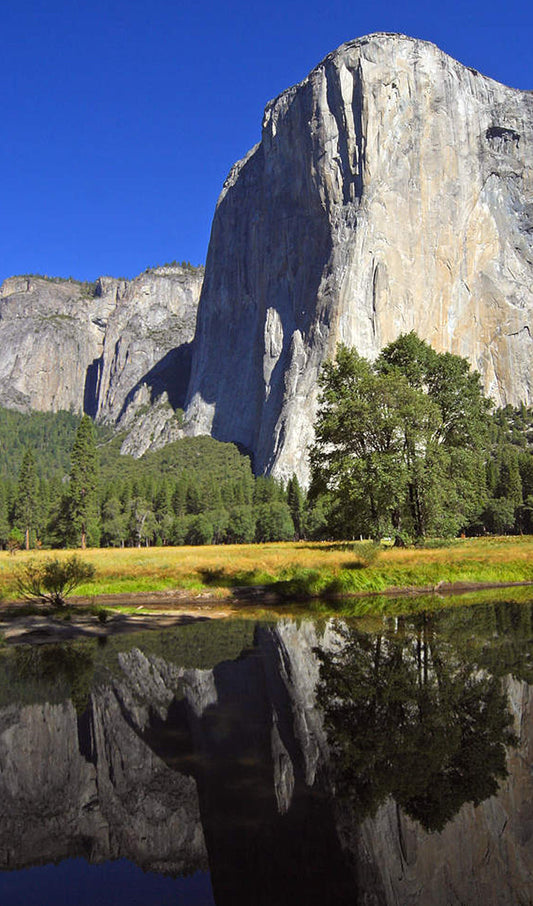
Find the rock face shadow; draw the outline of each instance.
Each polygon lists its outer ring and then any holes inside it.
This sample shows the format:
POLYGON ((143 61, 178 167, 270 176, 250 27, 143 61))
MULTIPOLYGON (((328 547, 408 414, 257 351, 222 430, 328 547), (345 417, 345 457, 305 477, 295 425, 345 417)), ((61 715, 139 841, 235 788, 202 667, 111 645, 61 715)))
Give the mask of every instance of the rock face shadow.
POLYGON ((191 370, 193 347, 193 342, 189 342, 171 350, 145 374, 140 379, 131 389, 126 396, 118 418, 119 422, 135 398, 142 386, 148 386, 150 393, 150 403, 154 403, 162 394, 166 392, 170 405, 175 410, 184 408, 191 370))
POLYGON ((84 389, 83 404, 83 412, 94 419, 98 410, 98 397, 99 386, 103 357, 101 356, 94 359, 92 363, 87 367, 84 389))

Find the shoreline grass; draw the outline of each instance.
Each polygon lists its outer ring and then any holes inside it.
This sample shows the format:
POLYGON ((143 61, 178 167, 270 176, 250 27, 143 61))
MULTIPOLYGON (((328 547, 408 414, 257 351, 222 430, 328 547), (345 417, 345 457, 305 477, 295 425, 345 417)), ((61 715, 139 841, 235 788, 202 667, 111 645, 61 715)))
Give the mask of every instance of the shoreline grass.
MULTIPOLYGON (((95 566, 96 574, 93 580, 76 589, 76 595, 90 597, 101 595, 168 592, 174 590, 190 593, 191 597, 207 593, 216 597, 237 596, 239 589, 259 587, 284 600, 293 600, 367 593, 389 592, 395 589, 437 588, 441 584, 498 584, 518 582, 533 582, 533 536, 456 539, 451 542, 434 542, 423 548, 383 549, 374 557, 367 542, 339 543, 292 542, 257 545, 240 545, 162 548, 91 549, 80 553, 82 558, 95 566)), ((15 574, 30 558, 68 557, 73 551, 18 552, 15 556, 0 551, 0 601, 17 599, 15 574)))

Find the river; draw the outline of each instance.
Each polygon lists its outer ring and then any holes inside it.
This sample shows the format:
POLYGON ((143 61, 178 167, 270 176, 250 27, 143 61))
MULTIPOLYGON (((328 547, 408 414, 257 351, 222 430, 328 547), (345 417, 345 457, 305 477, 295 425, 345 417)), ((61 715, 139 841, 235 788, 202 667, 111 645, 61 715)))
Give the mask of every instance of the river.
POLYGON ((359 618, 289 618, 272 621, 202 621, 167 630, 58 644, 4 646, 0 651, 0 902, 5 906, 20 904, 181 904, 185 906, 274 906, 368 904, 443 906, 480 903, 502 906, 533 902, 533 600, 518 604, 489 598, 482 604, 400 615, 359 618))

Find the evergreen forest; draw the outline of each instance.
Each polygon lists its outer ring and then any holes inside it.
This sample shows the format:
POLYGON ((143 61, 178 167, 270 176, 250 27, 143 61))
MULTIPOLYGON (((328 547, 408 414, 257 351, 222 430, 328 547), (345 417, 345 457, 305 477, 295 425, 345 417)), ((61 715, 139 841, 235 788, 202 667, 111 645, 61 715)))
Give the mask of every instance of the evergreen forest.
POLYGON ((209 437, 183 438, 139 459, 119 454, 122 438, 88 418, 66 413, 21 413, 0 408, 0 547, 30 547, 137 546, 257 542, 293 539, 296 535, 295 524, 301 526, 304 497, 296 479, 285 488, 271 477, 254 477, 249 459, 232 444, 221 443, 209 437))
POLYGON ((317 540, 391 537, 398 543, 464 534, 471 535, 533 533, 533 410, 523 405, 494 410, 481 393, 479 378, 459 356, 436 353, 414 334, 407 334, 388 346, 373 365, 345 347, 338 348, 336 360, 323 366, 315 443, 310 452, 312 483, 307 496, 295 476, 285 486, 271 477, 254 476, 250 459, 234 445, 205 436, 181 439, 138 459, 120 453, 122 438, 110 429, 71 413, 22 413, 0 408, 0 548, 183 545, 265 542, 306 539, 317 540))

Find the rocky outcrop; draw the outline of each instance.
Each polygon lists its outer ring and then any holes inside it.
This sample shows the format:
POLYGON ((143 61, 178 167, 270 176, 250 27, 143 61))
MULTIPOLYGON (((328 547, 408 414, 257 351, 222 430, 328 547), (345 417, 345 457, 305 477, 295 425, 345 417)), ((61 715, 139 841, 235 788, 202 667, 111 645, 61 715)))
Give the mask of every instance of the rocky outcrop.
POLYGON ((0 405, 21 410, 69 410, 88 413, 105 424, 117 424, 131 433, 125 451, 140 455, 151 444, 168 442, 180 434, 180 427, 174 411, 183 407, 190 373, 191 351, 203 274, 201 270, 186 270, 176 265, 148 270, 130 282, 102 276, 94 286, 39 277, 15 277, 7 279, 0 288, 0 405))
POLYGON ((208 867, 195 780, 166 766, 142 740, 139 732, 148 722, 148 706, 153 715, 165 716, 182 672, 156 658, 151 661, 136 649, 121 658, 124 673, 92 693, 83 716, 78 715, 71 701, 4 708, 0 713, 0 792, 3 804, 0 837, 0 868, 12 868, 81 855, 96 861, 127 857, 146 870, 179 873, 208 867))
POLYGON ((285 479, 295 472, 305 480, 317 398, 317 377, 324 358, 332 356, 339 341, 352 345, 370 359, 399 334, 413 329, 436 348, 465 356, 482 375, 485 390, 500 404, 533 401, 533 94, 508 88, 454 61, 431 44, 399 35, 375 34, 346 44, 330 55, 301 83, 266 105, 261 143, 234 167, 225 183, 215 214, 200 306, 187 413, 188 430, 241 444, 252 452, 256 472, 270 471, 285 479))

